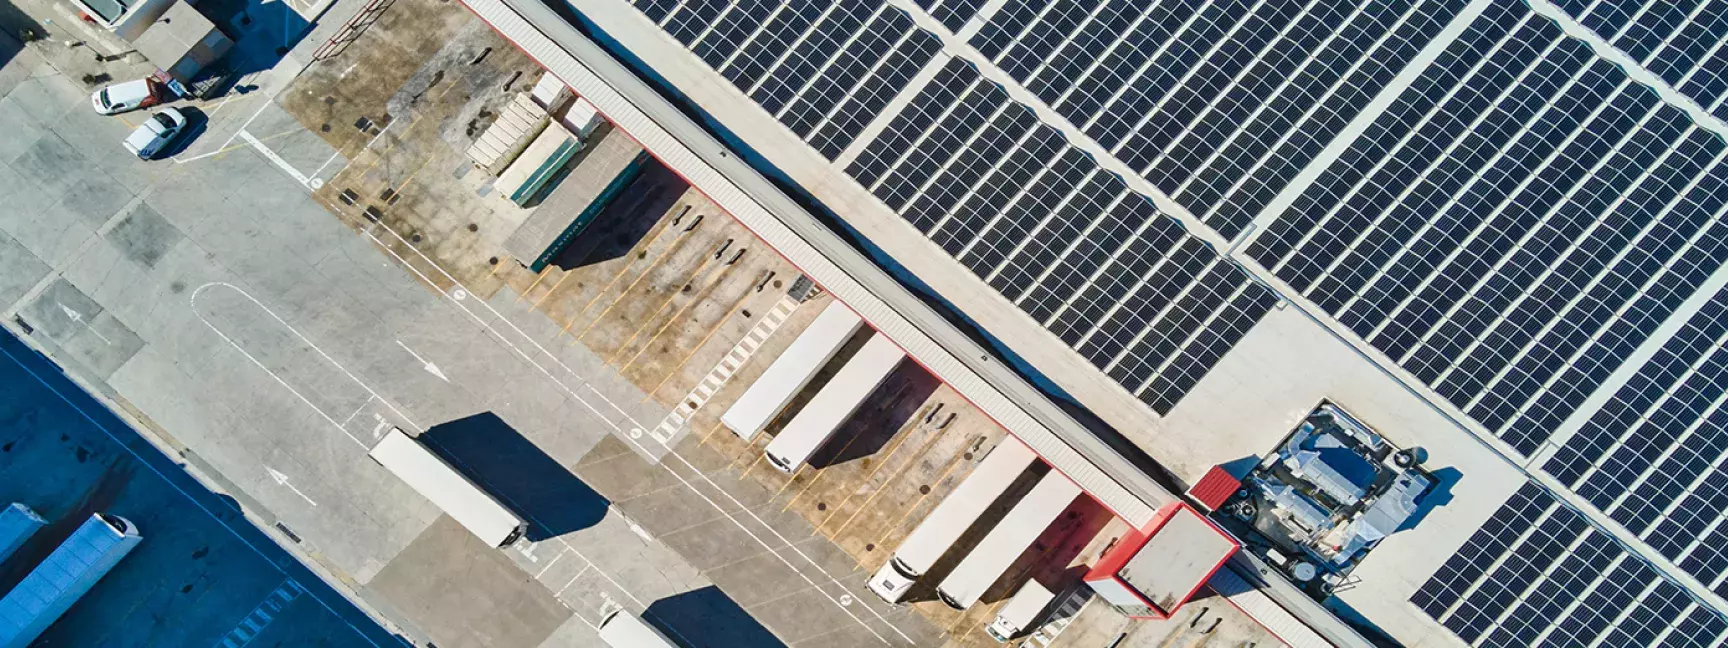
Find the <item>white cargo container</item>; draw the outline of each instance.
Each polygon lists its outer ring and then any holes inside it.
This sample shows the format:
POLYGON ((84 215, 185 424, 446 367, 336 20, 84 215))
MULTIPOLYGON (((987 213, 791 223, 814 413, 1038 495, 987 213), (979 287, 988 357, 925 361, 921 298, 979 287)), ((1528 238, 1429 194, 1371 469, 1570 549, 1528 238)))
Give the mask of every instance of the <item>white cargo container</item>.
POLYGON ((837 300, 831 303, 774 361, 721 417, 721 422, 743 439, 750 440, 760 433, 814 377, 845 344, 862 325, 862 320, 837 300))
POLYGON ((769 463, 782 472, 791 473, 804 464, 834 433, 897 366, 906 354, 878 331, 793 418, 765 450, 769 463))
POLYGON ((97 513, 77 529, 0 601, 0 648, 26 648, 87 592, 142 540, 133 524, 119 516, 97 513))
POLYGON ((888 603, 899 603, 923 574, 927 572, 1036 459, 1036 454, 1013 437, 1005 437, 946 498, 942 500, 896 550, 892 558, 878 570, 869 582, 870 589, 888 603))
POLYGON ((491 126, 484 131, 468 149, 467 154, 477 167, 482 168, 488 175, 497 175, 509 166, 547 126, 550 118, 546 109, 537 103, 526 93, 519 93, 501 111, 491 126))
POLYGON ((8 559, 37 531, 46 525, 46 521, 22 503, 14 503, 0 512, 0 564, 8 559))
POLYGON ((371 451, 369 456, 437 506, 483 541, 494 547, 506 547, 515 542, 527 528, 523 519, 416 440, 397 428, 392 428, 371 451))
POLYGON ((605 616, 598 626, 599 637, 611 648, 679 648, 676 643, 638 617, 619 608, 605 616))
POLYGON ((1033 624, 1038 621, 1056 595, 1035 580, 1029 580, 1018 591, 1009 602, 1000 609, 993 622, 986 628, 986 632, 999 642, 1006 642, 1018 637, 1032 628, 1033 624))
POLYGON ((983 594, 1081 492, 1080 488, 1058 472, 1051 470, 960 563, 937 587, 937 595, 951 607, 963 610, 975 603, 983 594))

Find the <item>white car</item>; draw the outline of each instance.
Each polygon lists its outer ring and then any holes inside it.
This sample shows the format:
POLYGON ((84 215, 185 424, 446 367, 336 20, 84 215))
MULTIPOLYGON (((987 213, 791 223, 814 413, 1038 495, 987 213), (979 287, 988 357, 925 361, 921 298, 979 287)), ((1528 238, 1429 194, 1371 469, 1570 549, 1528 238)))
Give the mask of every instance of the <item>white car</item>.
POLYGON ((172 142, 181 132, 188 123, 186 116, 177 108, 170 107, 152 115, 136 128, 123 142, 124 146, 143 160, 151 160, 172 142))
POLYGON ((126 112, 155 105, 161 101, 161 90, 149 79, 139 79, 104 87, 93 94, 91 98, 93 108, 98 114, 111 115, 126 112))

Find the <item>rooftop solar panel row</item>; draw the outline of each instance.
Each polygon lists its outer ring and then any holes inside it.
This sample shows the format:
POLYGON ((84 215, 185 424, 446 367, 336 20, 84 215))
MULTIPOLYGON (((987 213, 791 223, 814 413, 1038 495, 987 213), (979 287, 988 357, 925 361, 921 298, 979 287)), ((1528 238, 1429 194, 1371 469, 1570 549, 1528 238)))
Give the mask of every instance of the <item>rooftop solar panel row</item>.
POLYGON ((1251 256, 1525 455, 1534 451, 1706 277, 1728 259, 1728 225, 1719 217, 1728 205, 1728 171, 1722 138, 1693 124, 1689 116, 1519 2, 1497 1, 1248 249, 1251 256))
POLYGON ((1718 118, 1728 120, 1728 0, 1565 0, 1555 4, 1616 48, 1624 52, 1718 118))
POLYGON ((1227 238, 1234 238, 1340 131, 1465 4, 1462 0, 1376 2, 1272 0, 1267 2, 1174 0, 1152 2, 1080 0, 1009 0, 971 40, 976 48, 1076 126, 1227 238))
POLYGON ((1589 419, 1543 467, 1646 542, 1718 593, 1728 593, 1728 586, 1722 583, 1728 564, 1728 528, 1722 524, 1728 509, 1728 466, 1722 462, 1728 449, 1728 408, 1723 408, 1728 380, 1728 289, 1716 293, 1610 400, 1589 419))
POLYGON ((1488 647, 1564 646, 1649 646, 1712 647, 1728 628, 1728 619, 1708 606, 1696 601, 1649 563, 1622 548, 1612 536, 1590 525, 1583 515, 1560 502, 1538 484, 1530 481, 1508 500, 1409 600, 1469 644, 1488 647))
POLYGON ((742 0, 734 3, 717 0, 635 0, 638 9, 828 159, 836 158, 939 51, 940 39, 915 27, 907 13, 877 0, 822 4, 813 0, 742 0))
POLYGON ((1275 295, 1200 240, 1185 234, 1176 221, 1157 212, 1152 203, 1063 137, 963 59, 953 59, 903 109, 848 167, 849 174, 960 262, 1159 413, 1167 413, 1244 333, 1277 302, 1275 295))

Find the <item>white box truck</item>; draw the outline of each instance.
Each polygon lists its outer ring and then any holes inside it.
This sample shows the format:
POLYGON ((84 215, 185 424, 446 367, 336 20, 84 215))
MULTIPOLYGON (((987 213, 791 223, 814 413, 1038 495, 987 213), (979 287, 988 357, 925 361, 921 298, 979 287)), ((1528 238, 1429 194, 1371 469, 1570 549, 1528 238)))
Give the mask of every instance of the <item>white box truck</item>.
POLYGON ((1028 580, 1016 593, 1009 602, 1000 609, 994 620, 986 629, 987 634, 999 642, 1007 642, 1032 629, 1042 616, 1055 596, 1053 592, 1035 580, 1028 580))
POLYGON ((598 635, 610 648, 680 648, 671 639, 636 616, 622 609, 617 609, 604 616, 598 627, 598 635))
POLYGON ((392 428, 369 454, 371 458, 429 500, 483 541, 494 547, 507 547, 516 541, 527 529, 525 521, 484 490, 415 439, 398 428, 392 428))
POLYGON ((856 410, 896 367, 905 356, 904 352, 878 331, 793 418, 765 450, 769 463, 782 472, 792 473, 806 462, 856 410))
POLYGON ((754 439, 818 373, 862 326, 862 320, 836 299, 826 307, 749 387, 745 392, 721 417, 722 423, 746 441, 754 439))
POLYGON ((1017 504, 938 586, 937 595, 952 608, 963 610, 975 603, 984 593, 1082 491, 1078 486, 1053 469, 1017 504))
POLYGON ((22 503, 14 503, 0 512, 0 564, 8 559, 37 531, 46 525, 46 521, 22 503))
POLYGON ((903 600, 917 580, 934 565, 992 504, 997 501, 1037 458, 1032 451, 1013 437, 1005 437, 953 491, 935 507, 901 544, 887 563, 883 565, 869 581, 869 588, 887 603, 896 604, 903 600))
POLYGON ((134 524, 119 516, 96 513, 77 529, 0 600, 0 648, 26 648, 67 611, 142 540, 134 524))

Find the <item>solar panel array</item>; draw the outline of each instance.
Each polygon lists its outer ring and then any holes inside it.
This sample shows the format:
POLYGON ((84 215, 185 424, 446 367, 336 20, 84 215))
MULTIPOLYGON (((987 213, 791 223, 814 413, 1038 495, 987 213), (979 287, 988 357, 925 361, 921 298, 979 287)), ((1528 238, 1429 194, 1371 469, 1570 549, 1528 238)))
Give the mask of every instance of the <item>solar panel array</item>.
POLYGON ((985 2, 984 0, 916 0, 917 5, 946 27, 949 31, 959 32, 965 24, 973 18, 985 2))
POLYGON ((1720 595, 1728 595, 1728 584, 1723 583, 1728 566, 1728 527, 1723 524, 1728 507, 1728 466, 1723 463, 1728 446, 1728 408, 1724 408, 1724 384, 1728 384, 1728 290, 1719 291, 1550 459, 1543 468, 1720 595))
POLYGON ((1168 412, 1241 336, 1277 302, 1276 295, 1195 237, 1079 149, 963 59, 950 60, 849 166, 846 172, 970 270, 1160 414, 1168 412))
POLYGON ((1728 120, 1728 0, 1709 0, 1556 0, 1556 5, 1607 41, 1720 119, 1728 120))
POLYGON ((1583 648, 1590 645, 1709 647, 1728 629, 1728 620, 1711 608, 1696 601, 1642 558, 1624 549, 1612 536, 1590 525, 1583 515, 1562 503, 1532 481, 1515 493, 1412 597, 1411 602, 1467 643, 1485 647, 1521 648, 1535 645, 1583 648))
POLYGON ((634 0, 636 8, 827 158, 835 159, 932 58, 942 45, 936 36, 916 28, 907 13, 876 0, 831 3, 814 0, 634 0))
POLYGON ((1496 0, 1250 247, 1249 255, 1525 455, 1535 450, 1728 256, 1728 165, 1723 164, 1724 142, 1620 69, 1517 0, 1496 0))
POLYGON ((1464 0, 1387 0, 1367 3, 1344 0, 1215 0, 1008 0, 970 41, 978 50, 1090 137, 1227 238, 1234 238, 1321 151, 1465 4, 1464 0))

